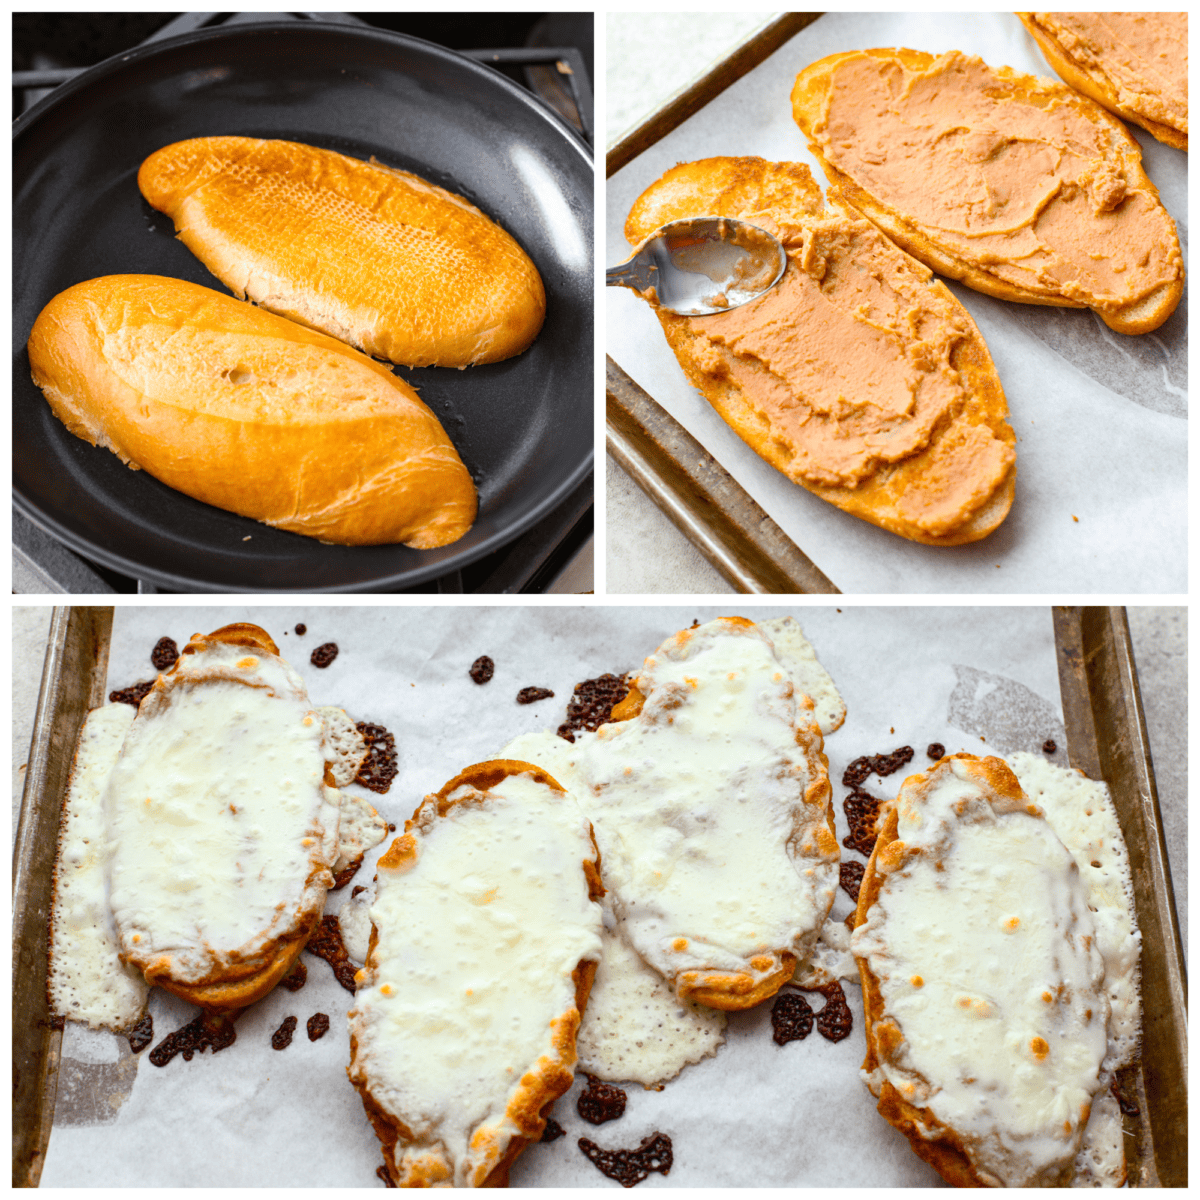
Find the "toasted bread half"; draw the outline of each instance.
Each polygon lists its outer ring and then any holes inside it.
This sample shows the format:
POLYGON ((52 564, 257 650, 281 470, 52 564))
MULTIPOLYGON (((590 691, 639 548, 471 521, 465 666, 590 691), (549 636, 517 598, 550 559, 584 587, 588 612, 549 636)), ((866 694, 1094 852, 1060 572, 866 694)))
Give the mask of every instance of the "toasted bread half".
POLYGON ((407 172, 300 143, 239 137, 194 138, 159 149, 142 163, 137 182, 148 202, 171 217, 182 241, 234 293, 376 355, 409 366, 464 366, 498 361, 523 352, 539 333, 545 313, 545 291, 537 269, 515 240, 466 200, 407 172))
POLYGON ((792 975, 799 957, 810 949, 832 903, 839 855, 830 805, 827 763, 808 697, 794 697, 790 679, 765 635, 748 619, 732 616, 678 632, 648 658, 626 695, 583 753, 583 768, 606 862, 606 881, 626 939, 683 999, 726 1010, 749 1008, 772 996, 792 975))
POLYGON ((1159 141, 1186 152, 1188 148, 1186 75, 1187 71, 1187 11, 1166 13, 1044 13, 1020 12, 1016 14, 1039 45, 1048 63, 1070 87, 1096 101, 1109 111, 1147 130, 1159 141), (1165 58, 1183 78, 1182 94, 1168 84, 1165 96, 1158 77, 1165 58), (1128 33, 1135 33, 1140 44, 1136 51, 1129 44, 1128 33))
POLYGON ((392 1182, 401 1186, 504 1186, 513 1160, 542 1133, 550 1107, 572 1084, 577 1032, 599 960, 601 930, 599 856, 590 825, 553 777, 528 762, 503 759, 472 765, 425 799, 379 863, 369 953, 350 1015, 351 1061, 348 1072, 381 1143, 392 1182))
POLYGON ((743 440, 789 479, 845 511, 913 541, 946 546, 976 541, 994 531, 1009 512, 1015 491, 1015 437, 1007 422, 1007 402, 986 344, 969 314, 927 268, 898 249, 846 202, 822 210, 819 190, 804 165, 751 158, 713 158, 675 166, 643 193, 631 211, 624 231, 631 242, 641 242, 663 223, 687 215, 735 216, 779 234, 788 251, 788 266, 779 285, 763 297, 732 311, 704 317, 686 317, 656 308, 667 340, 690 381, 743 440))
POLYGON ((792 93, 793 113, 837 195, 873 222, 908 253, 932 269, 997 298, 1025 303, 1093 309, 1112 330, 1129 334, 1150 332, 1170 317, 1182 295, 1185 271, 1175 226, 1141 164, 1140 146, 1117 118, 1071 89, 953 52, 941 56, 905 49, 875 49, 829 55, 801 71, 792 93))
POLYGON ((110 897, 124 961, 138 967, 148 981, 209 1010, 240 1009, 260 999, 288 974, 322 911, 337 847, 338 796, 324 756, 321 719, 311 709, 301 680, 278 655, 278 648, 262 628, 242 622, 191 639, 172 668, 156 680, 127 735, 106 794, 111 861, 110 897))
POLYGON ((923 774, 911 776, 880 814, 877 840, 860 889, 852 946, 862 979, 867 1046, 863 1074, 884 1118, 907 1137, 915 1153, 955 1186, 1053 1186, 1069 1183, 1094 1097, 1109 1084, 1102 1068, 1108 1042, 1103 960, 1094 944, 1094 927, 1079 869, 1038 806, 1030 803, 1004 760, 960 754, 944 758, 923 774))

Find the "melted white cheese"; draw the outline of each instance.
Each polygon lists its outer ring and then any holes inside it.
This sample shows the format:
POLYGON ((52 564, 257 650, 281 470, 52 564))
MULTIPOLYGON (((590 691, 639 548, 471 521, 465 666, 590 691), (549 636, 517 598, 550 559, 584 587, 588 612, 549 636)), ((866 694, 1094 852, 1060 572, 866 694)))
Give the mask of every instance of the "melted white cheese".
POLYGON ((1005 1187, 1057 1184, 1069 1178, 1093 1097, 1102 1088, 1101 1067, 1107 1048, 1108 1002, 1103 990, 1103 962, 1096 948, 1092 917, 1074 859, 1037 808, 997 793, 972 773, 968 761, 953 757, 900 790, 898 839, 904 850, 897 867, 877 858, 887 874, 865 924, 854 932, 853 948, 879 980, 886 1017, 898 1026, 903 1040, 894 1053, 881 1059, 877 1080, 886 1079, 913 1105, 926 1108, 957 1133, 979 1175, 1005 1187))
POLYGON ((646 701, 637 718, 602 726, 582 748, 582 769, 589 786, 583 802, 597 832, 606 886, 613 891, 613 909, 638 953, 670 981, 688 969, 757 972, 750 960, 776 950, 806 957, 832 904, 837 878, 838 850, 826 824, 826 805, 805 803, 806 791, 819 770, 820 735, 813 724, 798 724, 792 684, 765 636, 752 624, 720 619, 669 638, 645 664, 636 681, 646 701))
POLYGON ((571 797, 525 775, 507 778, 484 794, 462 787, 449 798, 466 800, 437 819, 427 804, 409 835, 416 841, 416 862, 390 868, 382 858, 370 914, 377 940, 349 1017, 357 1048, 351 1076, 366 1082, 375 1101, 413 1132, 413 1145, 398 1144, 397 1161, 438 1150, 452 1165, 454 1185, 481 1183, 512 1137, 522 1132, 505 1112, 524 1076, 538 1064, 561 1063, 569 1072, 574 1061, 557 1055, 551 1022, 575 1010, 574 970, 581 961, 599 959, 601 906, 590 899, 582 862, 596 859, 586 820, 571 797))
POLYGON ((117 702, 89 712, 79 738, 60 831, 54 903, 52 913, 48 987, 52 1011, 75 1021, 86 1022, 90 1027, 121 1031, 135 1024, 144 1009, 149 989, 140 972, 120 962, 117 934, 108 905, 104 873, 105 831, 102 800, 107 781, 137 710, 132 706, 117 702))
POLYGON ((780 663, 787 669, 792 679, 797 695, 806 695, 813 701, 815 721, 822 735, 827 735, 841 727, 846 717, 846 706, 830 675, 818 660, 814 649, 805 636, 799 623, 791 616, 757 622, 759 627, 771 640, 780 663))
POLYGON ((109 898, 124 958, 152 976, 164 972, 183 984, 202 982, 217 969, 264 952, 270 943, 293 929, 301 911, 319 906, 336 852, 339 793, 324 786, 323 721, 310 707, 300 678, 283 660, 238 646, 210 643, 203 652, 182 655, 175 673, 161 678, 168 688, 148 694, 126 738, 104 796, 109 855, 109 898))

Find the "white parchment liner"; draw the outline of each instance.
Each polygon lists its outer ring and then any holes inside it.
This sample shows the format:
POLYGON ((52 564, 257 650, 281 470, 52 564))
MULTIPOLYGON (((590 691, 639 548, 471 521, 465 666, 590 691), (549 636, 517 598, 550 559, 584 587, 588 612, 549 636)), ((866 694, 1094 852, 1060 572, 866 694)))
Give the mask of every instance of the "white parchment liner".
MULTIPOLYGON (((490 757, 518 733, 559 725, 574 684, 607 671, 628 671, 678 628, 719 615, 796 616, 848 702, 847 723, 826 741, 841 838, 844 834, 842 771, 856 757, 913 745, 912 771, 924 766, 929 742, 980 752, 1037 749, 1048 736, 1064 744, 1051 619, 1048 610, 1027 608, 794 608, 730 604, 717 607, 359 608, 117 608, 108 676, 110 690, 153 676, 149 651, 164 634, 182 646, 189 636, 240 619, 263 625, 304 678, 314 702, 343 705, 354 717, 385 724, 396 736, 401 772, 389 793, 373 802, 400 827, 422 798, 468 764, 490 757), (494 680, 479 688, 466 672, 481 653, 496 660, 494 680), (552 688, 556 697, 525 707, 514 703, 519 688, 532 685, 552 688), (335 641, 341 653, 325 671, 309 665, 312 648, 335 641), (291 632, 298 621, 309 627, 304 638, 291 632)), ((323 962, 304 954, 310 982, 296 994, 277 989, 238 1020, 235 1046, 156 1069, 144 1053, 132 1058, 124 1039, 67 1025, 55 1123, 42 1186, 375 1186, 381 1151, 344 1072, 349 1054, 344 1016, 352 1001, 323 962), (293 1044, 281 1053, 270 1048, 270 1036, 288 1014, 300 1018, 293 1044), (331 1017, 330 1033, 312 1044, 304 1031, 308 1017, 319 1010, 331 1017)), ((642 1186, 930 1185, 939 1182, 879 1116, 857 1073, 864 1051, 858 987, 846 984, 856 1028, 837 1045, 816 1035, 781 1048, 772 1041, 768 1006, 731 1016, 727 1045, 655 1094, 631 1085, 626 1115, 597 1129, 581 1121, 574 1108, 577 1086, 554 1110, 568 1136, 527 1150, 512 1173, 513 1186, 612 1186, 578 1152, 580 1135, 608 1148, 635 1147, 657 1129, 672 1136, 676 1164, 667 1178, 652 1174, 642 1186)), ((156 1043, 197 1011, 156 989, 152 996, 156 1043)), ((895 793, 903 772, 866 785, 875 794, 895 793)), ((326 911, 337 911, 351 893, 331 893, 326 911)), ((835 914, 849 912, 850 901, 839 889, 835 914)), ((368 882, 378 847, 358 877, 368 882)))

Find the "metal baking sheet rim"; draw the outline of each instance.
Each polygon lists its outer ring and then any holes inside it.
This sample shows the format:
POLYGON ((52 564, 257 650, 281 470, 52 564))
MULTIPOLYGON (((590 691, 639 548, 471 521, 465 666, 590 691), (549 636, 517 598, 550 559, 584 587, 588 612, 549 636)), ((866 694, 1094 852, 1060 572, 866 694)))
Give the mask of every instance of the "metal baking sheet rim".
MULTIPOLYGON (((1108 779, 1128 846, 1145 869, 1133 871, 1140 924, 1148 914, 1156 939, 1143 938, 1142 991, 1164 1005, 1155 1040, 1173 1047, 1170 1061, 1159 1061, 1149 1079, 1140 1062, 1130 1073, 1141 1108, 1135 1128, 1125 1127, 1130 1186, 1187 1186, 1186 973, 1128 627, 1122 607, 1057 607, 1053 611, 1057 659, 1070 762, 1095 778, 1119 772, 1120 780, 1108 779), (1124 754, 1124 764, 1113 762, 1112 753, 1124 754), (1143 889, 1148 879, 1156 887, 1149 895, 1143 889)), ((50 880, 35 868, 49 860, 52 869, 57 840, 59 804, 86 711, 103 702, 113 609, 84 606, 54 610, 33 735, 13 859, 14 1186, 37 1186, 53 1120, 61 1032, 50 1028, 46 986, 46 919, 50 880)))

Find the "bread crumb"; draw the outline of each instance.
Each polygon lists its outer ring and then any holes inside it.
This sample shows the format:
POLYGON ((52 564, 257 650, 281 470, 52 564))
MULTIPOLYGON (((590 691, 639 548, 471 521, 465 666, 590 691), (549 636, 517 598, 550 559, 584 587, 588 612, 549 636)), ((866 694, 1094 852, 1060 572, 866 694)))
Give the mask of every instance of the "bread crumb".
POLYGON ((251 539, 252 535, 247 535, 241 540, 246 541, 252 540, 251 539))

